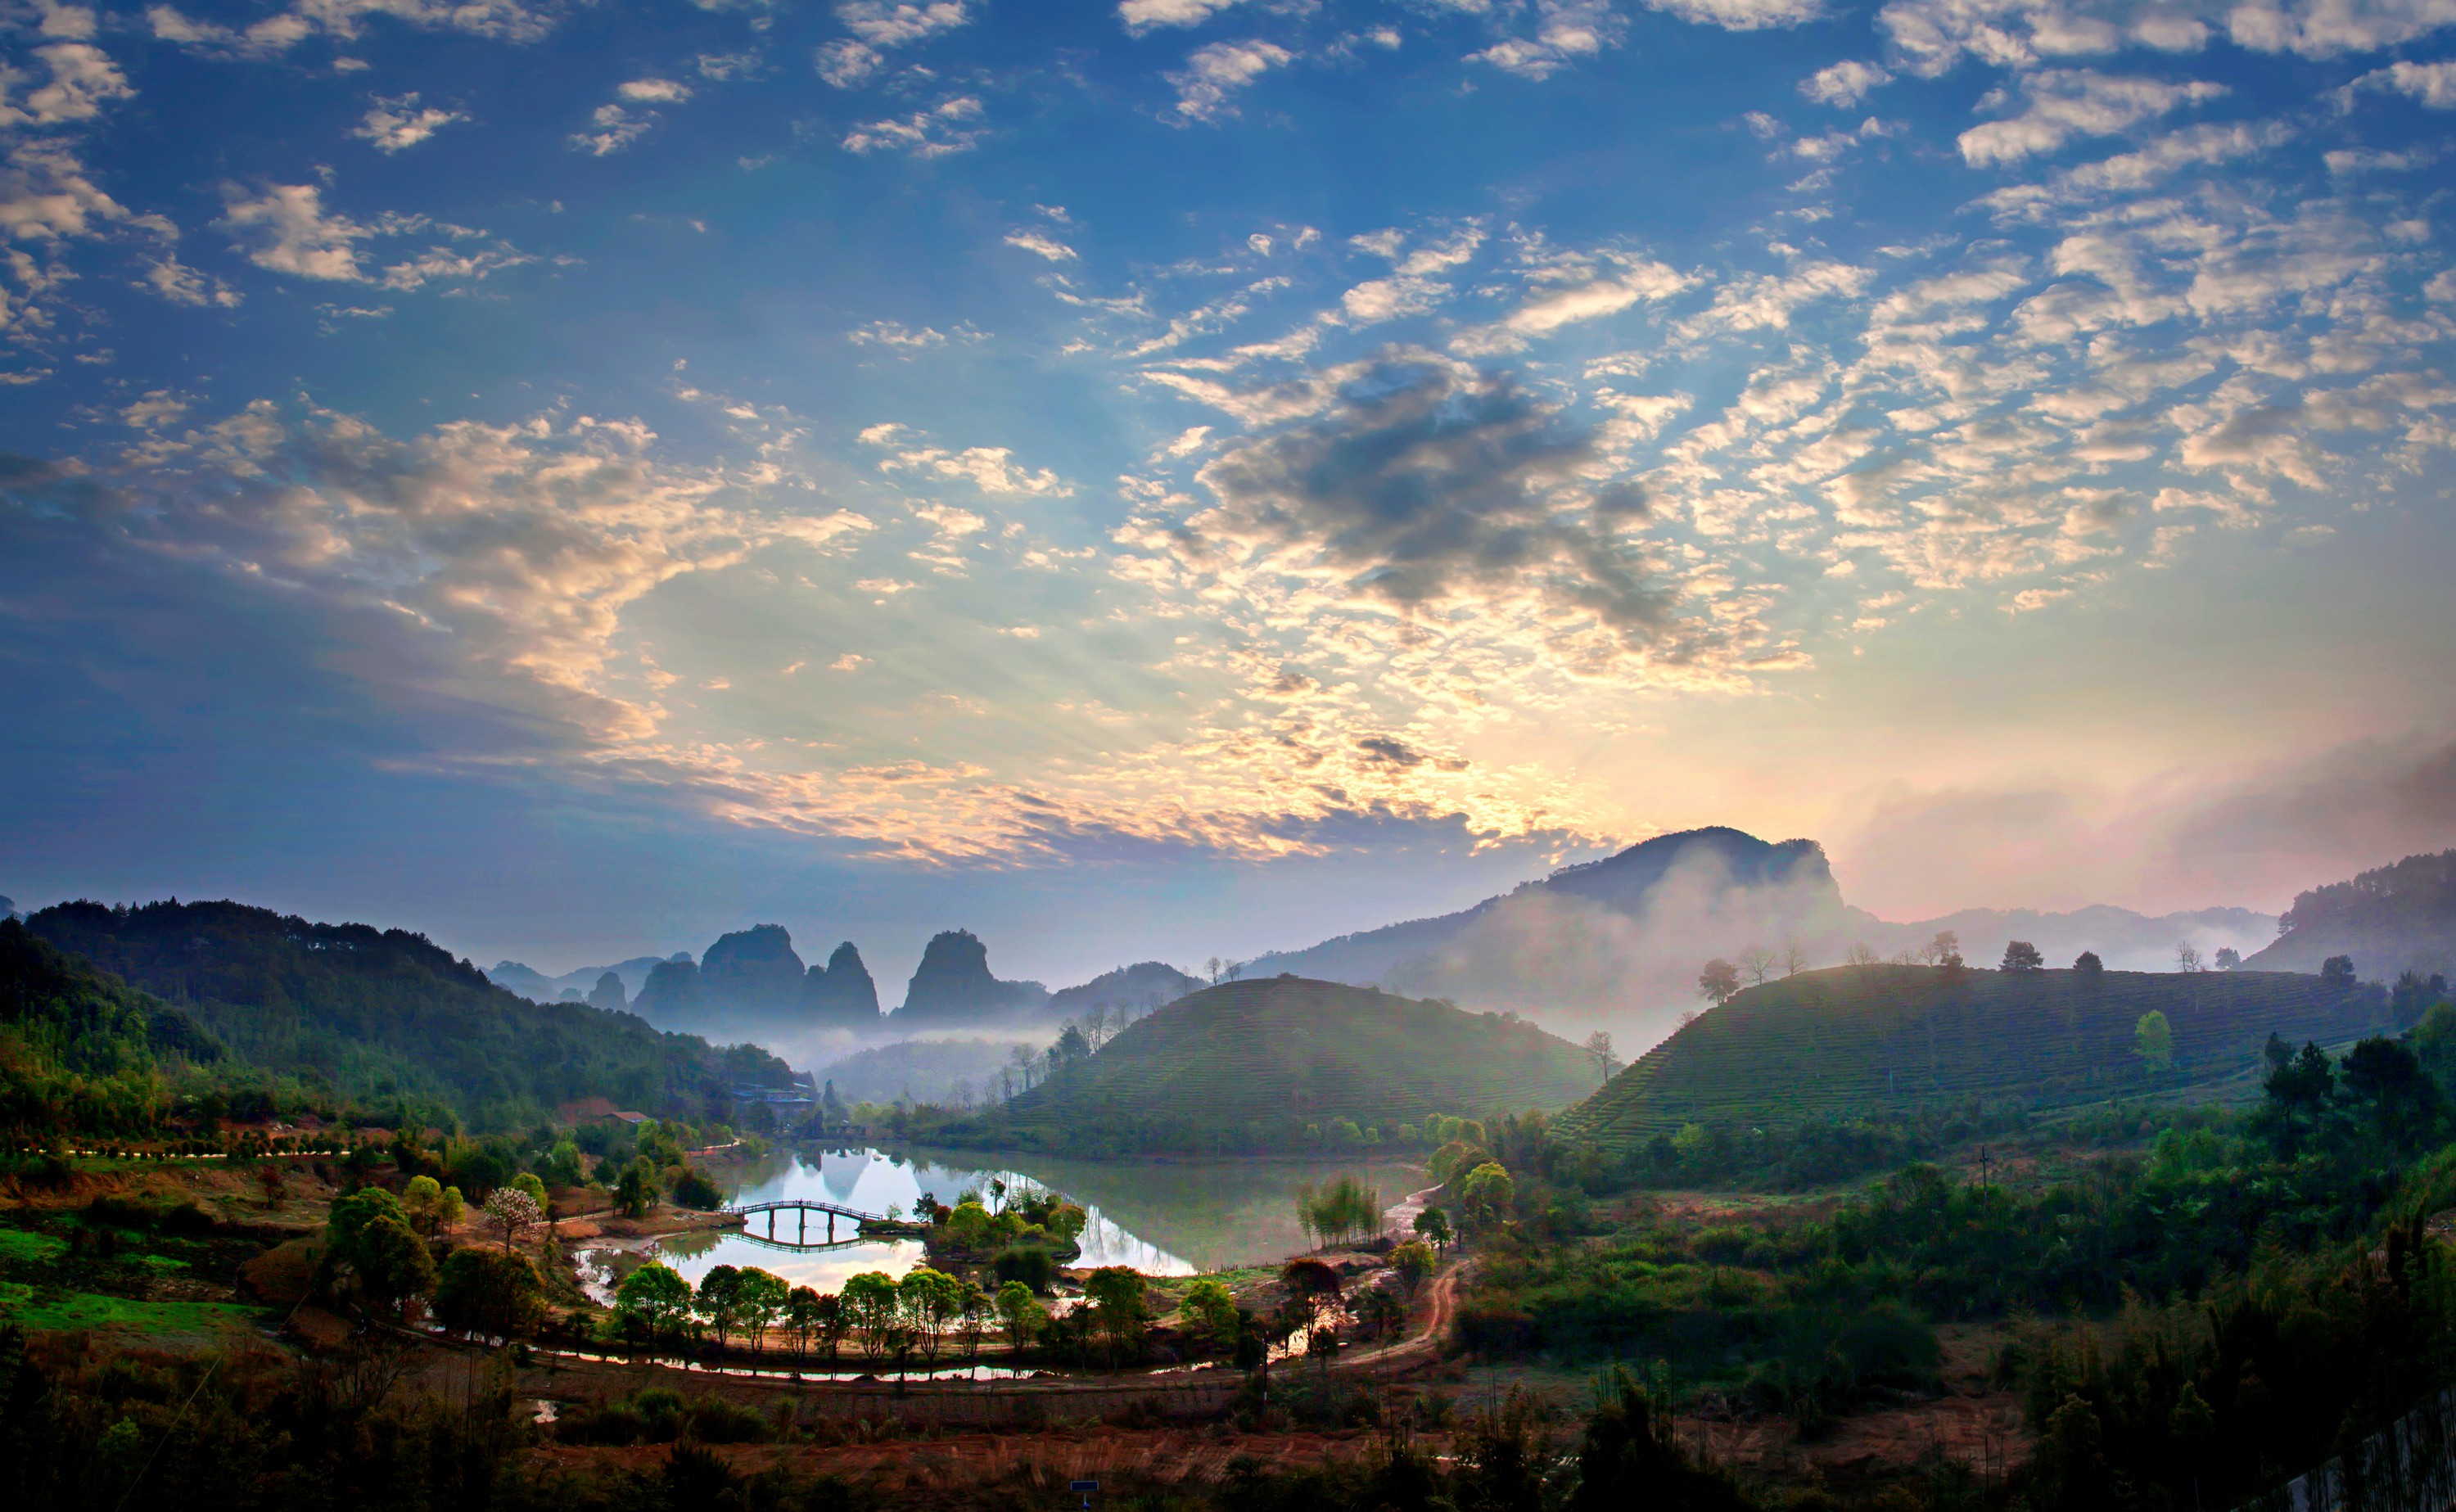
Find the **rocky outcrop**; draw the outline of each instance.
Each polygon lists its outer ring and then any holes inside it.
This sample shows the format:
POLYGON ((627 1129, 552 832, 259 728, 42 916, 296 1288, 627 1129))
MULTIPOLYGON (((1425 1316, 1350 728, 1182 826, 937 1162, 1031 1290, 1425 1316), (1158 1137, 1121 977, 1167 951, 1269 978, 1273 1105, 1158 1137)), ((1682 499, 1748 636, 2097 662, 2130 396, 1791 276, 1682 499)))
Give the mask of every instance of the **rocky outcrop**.
POLYGON ((989 970, 985 945, 967 930, 940 932, 930 941, 910 983, 903 1006, 894 1016, 898 1028, 1015 1018, 1044 1007, 1050 995, 1038 982, 1006 982, 994 978, 989 970))
POLYGON ((802 984, 802 1018, 820 1027, 841 1027, 858 1030, 876 1029, 882 1018, 875 984, 853 943, 840 943, 825 964, 810 967, 802 984))
POLYGON ((709 1005, 720 1011, 747 1017, 783 1018, 798 1011, 804 989, 805 964, 794 950, 788 931, 779 925, 765 924, 721 936, 702 956, 699 974, 701 990, 709 1005))
POLYGON ((600 1009, 614 1011, 625 1011, 629 1005, 622 979, 617 972, 609 970, 602 973, 587 998, 590 1005, 600 1009))
POLYGON ((700 969, 687 959, 662 961, 652 969, 632 1011, 661 1028, 684 1026, 706 1019, 709 1006, 702 988, 700 969))

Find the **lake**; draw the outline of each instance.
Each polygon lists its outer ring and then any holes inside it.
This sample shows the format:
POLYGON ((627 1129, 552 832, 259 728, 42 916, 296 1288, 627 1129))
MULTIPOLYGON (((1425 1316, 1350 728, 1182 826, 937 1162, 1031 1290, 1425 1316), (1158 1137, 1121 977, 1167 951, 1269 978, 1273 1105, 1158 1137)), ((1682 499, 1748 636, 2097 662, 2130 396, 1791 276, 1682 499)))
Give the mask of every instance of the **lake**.
MULTIPOLYGON (((1107 1163, 869 1148, 829 1149, 804 1147, 711 1174, 726 1190, 728 1206, 796 1198, 829 1201, 867 1213, 911 1213, 925 1192, 947 1203, 967 1189, 986 1193, 991 1179, 1004 1179, 1011 1190, 1054 1190, 1086 1208, 1079 1266, 1123 1264, 1153 1275, 1184 1275, 1247 1264, 1270 1264, 1308 1247, 1294 1208, 1300 1188, 1345 1173, 1380 1189, 1385 1208, 1427 1181, 1421 1167, 1398 1161, 1278 1162, 1236 1159, 1107 1163)), ((693 1283, 714 1265, 757 1266, 796 1284, 834 1293, 852 1275, 876 1270, 899 1277, 926 1258, 919 1239, 860 1240, 811 1251, 779 1248, 743 1231, 673 1236, 658 1242, 658 1256, 693 1283)), ((796 1232, 792 1214, 777 1218, 780 1238, 796 1232)))

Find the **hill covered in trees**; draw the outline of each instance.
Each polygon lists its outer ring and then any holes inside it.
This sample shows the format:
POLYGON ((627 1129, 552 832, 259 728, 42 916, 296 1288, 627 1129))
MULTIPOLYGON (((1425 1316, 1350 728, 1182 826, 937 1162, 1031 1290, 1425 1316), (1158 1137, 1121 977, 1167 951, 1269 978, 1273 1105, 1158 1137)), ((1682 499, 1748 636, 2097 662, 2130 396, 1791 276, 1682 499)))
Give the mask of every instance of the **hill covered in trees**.
POLYGON ((783 1082, 789 1070, 756 1046, 715 1049, 695 1036, 660 1032, 636 1016, 572 1003, 538 1005, 491 984, 478 969, 408 931, 317 923, 231 902, 172 903, 129 907, 75 902, 42 910, 14 930, 34 935, 10 957, 12 1002, 23 1002, 29 1046, 67 1068, 86 1053, 56 1026, 109 1020, 112 1037, 134 1045, 128 1027, 143 1019, 148 1054, 173 1050, 189 1062, 217 1061, 234 1076, 285 1077, 362 1108, 411 1105, 444 1107, 481 1128, 533 1122, 558 1104, 586 1095, 606 1095, 625 1107, 696 1114, 727 1099, 732 1080, 783 1082), (57 964, 63 954, 82 958, 72 971, 57 964))
POLYGON ((1124 1029, 1094 1053, 1063 1056, 1045 1080, 956 1133, 963 1137, 1072 1148, 1285 1148, 1349 1138, 1399 1128, 1433 1114, 1476 1115, 1505 1110, 1558 1109, 1589 1092, 1599 1078, 1586 1052, 1525 1022, 1347 986, 1290 977, 1231 981, 1178 999, 1124 1029))
POLYGON ((2281 936, 2244 963, 2259 969, 2317 971, 2329 956, 2346 955, 2365 980, 2387 980, 2408 971, 2424 975, 2456 972, 2456 850, 2412 856, 2344 881, 2303 891, 2279 919, 2281 936))
POLYGON ((2205 1086, 2259 1069, 2268 1036, 2330 1043, 2388 1027, 2388 999, 2376 988, 2329 983, 2317 976, 2251 971, 2153 973, 2063 970, 2003 971, 1902 965, 1866 965, 1810 971, 1748 988, 1688 1024, 1556 1122, 1556 1135, 1621 1150, 1688 1125, 1790 1124, 1913 1112, 1970 1100, 2042 1108, 2205 1086), (2142 1054, 2141 1019, 2161 1012, 2170 1039, 2163 1067, 2142 1054))

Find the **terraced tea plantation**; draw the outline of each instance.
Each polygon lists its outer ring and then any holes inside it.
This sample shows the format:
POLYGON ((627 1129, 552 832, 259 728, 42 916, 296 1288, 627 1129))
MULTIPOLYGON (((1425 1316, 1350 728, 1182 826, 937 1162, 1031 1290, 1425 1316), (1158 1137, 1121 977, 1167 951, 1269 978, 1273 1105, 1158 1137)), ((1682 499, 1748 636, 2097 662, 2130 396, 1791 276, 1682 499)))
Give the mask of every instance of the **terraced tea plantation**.
POLYGON ((1828 969, 1754 986, 1688 1025, 1560 1120, 1558 1133, 1622 1149, 1688 1124, 1798 1123, 1978 1098, 2045 1108, 2210 1086, 2256 1069, 2268 1034, 2329 1043, 2387 1027, 2384 997, 2376 989, 2330 990, 2315 976, 2281 972, 2105 973, 2087 979, 2068 970, 2016 973, 1968 970, 1956 984, 1941 968, 1890 965, 1828 969), (2164 1012, 2173 1032, 2173 1069, 2153 1074, 2135 1052, 2136 1026, 2152 1009, 2164 1012))
POLYGON ((1227 983, 1191 994, 1136 1023, 1092 1057, 1008 1105, 1007 1115, 1018 1127, 1109 1115, 1220 1127, 1344 1117, 1361 1124, 1410 1122, 1435 1112, 1462 1115, 1565 1107, 1595 1089, 1595 1072, 1583 1051, 1528 1024, 1333 983, 1287 977, 1227 983))

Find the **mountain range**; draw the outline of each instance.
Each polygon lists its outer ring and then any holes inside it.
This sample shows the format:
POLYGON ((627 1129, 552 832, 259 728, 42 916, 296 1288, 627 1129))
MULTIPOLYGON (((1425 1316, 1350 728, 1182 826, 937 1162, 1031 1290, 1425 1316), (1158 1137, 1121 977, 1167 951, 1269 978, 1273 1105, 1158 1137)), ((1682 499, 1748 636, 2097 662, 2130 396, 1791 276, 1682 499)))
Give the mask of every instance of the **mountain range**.
POLYGON ((1701 964, 1714 955, 1743 962, 1753 948, 1792 968, 1833 964, 1857 946, 1887 957, 1926 945, 1938 931, 1954 930, 1968 960, 1992 963, 2012 939, 2027 940, 2058 964, 2092 950, 2111 968, 2170 969, 2182 942, 2212 957, 2219 946, 2256 950, 2273 931, 2268 916, 2244 909, 2212 909, 2153 917, 2103 905, 2067 912, 1977 909, 1905 923, 1885 920, 1846 903, 1820 845, 1811 840, 1763 841, 1735 828, 1710 828, 1655 837, 1601 861, 1571 867, 1457 912, 1336 937, 1303 950, 1265 954, 1242 965, 1246 975, 1296 974, 1449 999, 1470 1007, 1595 1013, 1688 1003, 1701 964))

